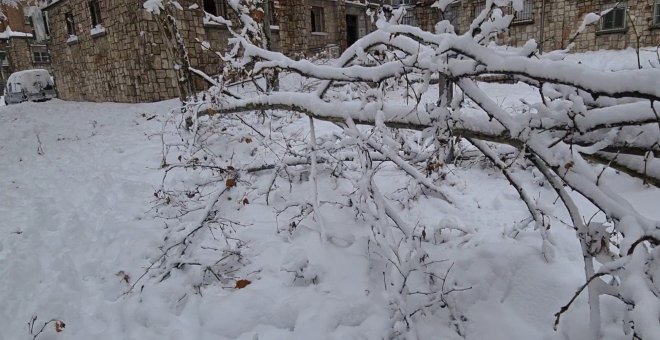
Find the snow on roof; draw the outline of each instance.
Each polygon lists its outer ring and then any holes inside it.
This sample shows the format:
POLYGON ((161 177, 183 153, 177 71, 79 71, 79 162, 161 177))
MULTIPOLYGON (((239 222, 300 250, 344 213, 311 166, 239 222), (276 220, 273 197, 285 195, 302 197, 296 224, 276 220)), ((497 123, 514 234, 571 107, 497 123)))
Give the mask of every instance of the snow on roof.
POLYGON ((38 92, 42 88, 46 87, 48 84, 52 84, 51 74, 45 69, 31 69, 29 70, 25 70, 12 73, 7 80, 7 84, 20 84, 22 88, 30 92, 38 92))
POLYGON ((47 70, 43 69, 30 69, 26 70, 19 71, 12 73, 10 77, 18 77, 30 74, 45 74, 49 75, 49 73, 47 70))
POLYGON ((44 10, 50 7, 51 6, 56 4, 60 2, 62 0, 47 0, 46 2, 42 2, 40 7, 44 10))
POLYGON ((16 37, 17 38, 32 38, 33 36, 32 34, 28 33, 20 32, 16 32, 12 31, 10 27, 8 25, 6 29, 4 32, 0 32, 0 39, 8 39, 16 37))

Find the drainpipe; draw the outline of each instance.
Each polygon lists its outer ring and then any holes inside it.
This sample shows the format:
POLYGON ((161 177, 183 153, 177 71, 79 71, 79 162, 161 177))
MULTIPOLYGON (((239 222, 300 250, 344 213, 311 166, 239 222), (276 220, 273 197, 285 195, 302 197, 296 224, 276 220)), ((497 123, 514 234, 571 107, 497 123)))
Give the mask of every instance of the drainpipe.
POLYGON ((544 29, 545 25, 545 0, 542 0, 541 5, 541 15, 540 32, 539 53, 539 55, 543 53, 545 37, 545 33, 544 29))

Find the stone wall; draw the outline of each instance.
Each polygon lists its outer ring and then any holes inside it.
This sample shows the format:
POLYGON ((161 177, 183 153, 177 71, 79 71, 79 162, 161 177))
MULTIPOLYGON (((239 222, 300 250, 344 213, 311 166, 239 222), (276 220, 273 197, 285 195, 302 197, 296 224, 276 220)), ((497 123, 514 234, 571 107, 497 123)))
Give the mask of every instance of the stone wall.
POLYGON ((36 66, 34 65, 30 47, 33 40, 24 38, 13 38, 6 41, 5 49, 10 67, 10 72, 13 72, 30 69, 38 67, 39 68, 47 68, 48 65, 43 65, 36 66))
MULTIPOLYGON (((133 102, 156 101, 178 97, 178 88, 173 63, 158 25, 152 16, 143 9, 142 1, 126 0, 114 0, 100 1, 102 24, 105 31, 92 37, 91 17, 87 2, 71 0, 63 0, 46 8, 49 14, 51 33, 53 68, 61 97, 68 100, 133 102), (68 11, 73 14, 76 27, 77 41, 71 42, 66 30, 65 15, 68 11)), ((202 51, 195 39, 206 40, 201 14, 190 10, 177 13, 177 25, 188 46, 191 64, 203 69, 208 69, 207 59, 201 57, 202 51)), ((180 2, 184 8, 200 1, 185 0, 180 2)), ((197 85, 201 88, 204 84, 200 81, 197 85)))
MULTIPOLYGON (((520 46, 530 39, 534 39, 540 43, 543 38, 543 47, 544 51, 565 48, 586 14, 592 12, 599 12, 617 3, 615 0, 545 0, 545 12, 544 33, 542 38, 541 32, 542 11, 541 6, 542 0, 533 0, 533 19, 531 20, 512 24, 508 31, 499 37, 501 43, 520 46)), ((622 49, 636 46, 636 40, 630 16, 627 16, 627 29, 621 31, 603 32, 598 24, 588 27, 585 33, 577 37, 573 51, 578 52, 605 49, 622 49)), ((634 19, 634 24, 640 37, 640 46, 655 46, 660 45, 660 27, 654 26, 652 21, 653 9, 653 0, 627 0, 628 11, 634 19)), ((460 13, 457 30, 462 33, 467 30, 474 17, 475 9, 486 2, 482 0, 463 0, 460 4, 460 13)))
MULTIPOLYGON (((626 19, 626 29, 618 32, 603 32, 598 25, 589 27, 586 32, 575 39, 575 51, 582 51, 604 49, 623 49, 629 47, 636 47, 636 37, 634 33, 633 24, 640 37, 640 46, 660 46, 660 26, 653 26, 653 0, 627 0, 629 15, 626 19), (634 22, 630 20, 634 17, 634 22)), ((550 15, 547 15, 546 30, 546 36, 552 39, 546 48, 560 48, 567 45, 583 17, 588 13, 601 11, 614 5, 616 1, 591 0, 593 1, 563 1, 550 8, 550 15)))
MULTIPOLYGON (((91 14, 87 1, 71 0, 61 0, 46 7, 50 23, 53 69, 61 97, 68 100, 132 102, 156 101, 178 97, 177 79, 173 64, 174 56, 165 41, 164 32, 151 14, 142 9, 142 0, 99 0, 103 30, 92 29, 91 14), (76 39, 72 40, 67 32, 65 14, 70 12, 74 16, 76 39)), ((346 3, 346 0, 329 1, 323 0, 277 0, 275 4, 278 26, 272 30, 272 50, 279 50, 288 55, 301 53, 309 55, 330 50, 334 53, 340 52, 347 45, 346 14, 358 16, 359 37, 374 29, 365 16, 367 3, 346 3), (323 7, 324 32, 311 32, 311 10, 313 6, 323 7)), ((203 0, 179 0, 184 11, 175 11, 178 29, 187 47, 191 65, 210 74, 216 74, 222 71, 222 62, 214 52, 226 52, 229 33, 226 26, 203 23, 203 0), (210 44, 210 52, 200 48, 202 40, 210 44)), ((207 85, 199 77, 194 77, 198 91, 207 85)))
POLYGON ((282 53, 289 55, 302 54, 309 55, 324 51, 332 46, 336 46, 335 50, 342 50, 346 48, 346 14, 347 8, 345 0, 330 1, 320 0, 279 0, 279 43, 282 53), (312 32, 312 24, 311 17, 312 7, 323 7, 323 14, 324 28, 323 32, 312 32))

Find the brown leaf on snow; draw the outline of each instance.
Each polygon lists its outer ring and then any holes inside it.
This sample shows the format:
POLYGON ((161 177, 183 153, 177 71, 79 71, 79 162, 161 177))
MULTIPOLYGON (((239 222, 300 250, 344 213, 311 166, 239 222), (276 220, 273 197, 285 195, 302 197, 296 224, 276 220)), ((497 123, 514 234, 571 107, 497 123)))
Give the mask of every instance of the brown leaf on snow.
POLYGON ((245 205, 249 204, 249 201, 247 197, 245 197, 244 199, 243 197, 242 204, 245 205))
POLYGON ((55 330, 58 333, 63 331, 65 327, 65 323, 64 322, 60 320, 56 320, 54 324, 55 330))
POLYGON ((249 137, 245 137, 245 140, 244 138, 245 143, 250 144, 252 141, 253 140, 249 137))
POLYGON ((228 178, 226 181, 226 186, 227 188, 231 188, 236 186, 236 180, 233 178, 228 178))
POLYGON ((115 274, 115 275, 119 277, 121 281, 126 282, 124 283, 129 284, 130 280, 130 276, 123 271, 120 271, 115 274))
POLYGON ((252 282, 246 279, 242 279, 237 281, 236 280, 235 287, 236 289, 240 289, 244 288, 250 284, 252 282))

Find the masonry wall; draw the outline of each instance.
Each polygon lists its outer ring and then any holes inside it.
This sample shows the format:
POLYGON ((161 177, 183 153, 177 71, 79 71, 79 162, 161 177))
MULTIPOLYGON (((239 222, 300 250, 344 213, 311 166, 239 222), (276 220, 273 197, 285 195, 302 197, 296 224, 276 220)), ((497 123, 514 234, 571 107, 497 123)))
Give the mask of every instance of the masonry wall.
POLYGON ((280 0, 279 34, 280 46, 283 53, 289 55, 301 54, 310 55, 325 51, 331 46, 336 46, 335 51, 346 49, 346 0, 331 1, 321 0, 280 0), (319 7, 323 8, 324 21, 324 28, 323 32, 312 32, 311 21, 311 15, 312 7, 319 7))
MULTIPOLYGON (((599 26, 591 27, 583 34, 577 37, 575 41, 575 51, 582 51, 604 49, 622 49, 636 46, 636 39, 633 28, 634 24, 640 37, 640 46, 660 46, 660 26, 653 26, 653 0, 629 0, 627 3, 630 16, 626 17, 626 30, 614 32, 601 32, 599 26), (634 22, 630 20, 634 17, 634 22)), ((583 17, 588 13, 601 11, 614 5, 617 1, 604 1, 600 0, 584 1, 561 1, 550 8, 550 15, 547 15, 546 34, 551 40, 547 42, 547 48, 560 48, 567 45, 583 17)))
MULTIPOLYGON (((586 14, 592 12, 599 12, 616 4, 616 0, 545 0, 545 16, 543 42, 543 50, 549 50, 565 48, 586 14)), ((598 24, 588 27, 585 33, 577 37, 573 51, 578 52, 603 49, 623 49, 629 47, 635 47, 637 43, 632 23, 629 15, 627 19, 627 28, 620 31, 603 32, 598 24)), ((640 46, 655 46, 660 45, 660 27, 653 26, 653 0, 627 0, 629 13, 634 17, 634 24, 640 37, 640 46)), ((534 0, 533 5, 533 19, 528 21, 513 23, 507 32, 499 36, 501 43, 516 46, 520 46, 530 39, 534 39, 541 44, 541 23, 542 19, 541 0, 534 0)), ((463 0, 458 7, 459 16, 456 27, 459 32, 463 32, 467 30, 474 17, 475 9, 486 2, 482 0, 463 0)), ((415 9, 422 23, 420 27, 429 30, 433 29, 429 22, 440 18, 440 13, 430 14, 431 9, 415 9)))
MULTIPOLYGON (((87 2, 68 0, 63 0, 47 9, 50 17, 53 67, 60 97, 67 100, 133 102, 156 101, 178 97, 178 88, 172 62, 159 27, 153 17, 143 9, 141 1, 127 0, 112 0, 100 1, 102 22, 105 29, 103 34, 92 36, 91 17, 87 2), (66 30, 65 15, 68 11, 73 13, 76 25, 77 41, 67 43, 68 35, 66 30)), ((200 57, 202 53, 201 48, 194 39, 206 40, 201 16, 187 10, 177 21, 180 32, 188 46, 191 63, 206 70, 208 61, 200 57)), ((186 8, 197 1, 184 0, 179 2, 186 8)), ((201 87, 205 85, 199 80, 197 86, 201 87)))
MULTIPOLYGON (((12 38, 5 43, 5 50, 10 66, 10 72, 13 72, 35 68, 33 63, 30 46, 33 39, 19 38, 12 38)), ((38 68, 47 68, 48 65, 39 65, 38 68)))

